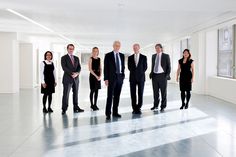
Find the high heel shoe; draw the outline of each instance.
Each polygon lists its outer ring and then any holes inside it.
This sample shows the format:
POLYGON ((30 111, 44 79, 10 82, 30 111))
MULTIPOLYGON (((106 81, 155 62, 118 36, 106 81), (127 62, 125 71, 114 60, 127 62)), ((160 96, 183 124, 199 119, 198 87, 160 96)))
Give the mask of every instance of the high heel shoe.
POLYGON ((188 106, 188 102, 185 107, 185 109, 188 109, 189 105, 188 106))
POLYGON ((50 113, 54 112, 53 111, 49 106, 48 111, 50 113))
POLYGON ((184 109, 185 105, 184 102, 180 108, 180 110, 184 109))
POLYGON ((94 105, 95 110, 99 110, 100 109, 96 106, 98 105, 94 105))
POLYGON ((48 113, 48 110, 45 108, 43 108, 43 113, 48 113))
POLYGON ((90 108, 94 111, 96 111, 96 109, 94 105, 91 105, 90 108))

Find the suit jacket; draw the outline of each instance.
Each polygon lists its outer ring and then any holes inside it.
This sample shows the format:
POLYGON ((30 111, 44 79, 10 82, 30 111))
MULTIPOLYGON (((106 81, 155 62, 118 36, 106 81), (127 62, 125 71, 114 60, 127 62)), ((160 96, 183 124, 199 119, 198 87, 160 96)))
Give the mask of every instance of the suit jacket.
MULTIPOLYGON (((104 62, 104 80, 109 80, 107 81, 112 82, 117 78, 116 71, 116 64, 113 50, 112 52, 110 52, 105 55, 104 62)), ((123 80, 125 76, 124 72, 125 70, 125 57, 123 53, 119 53, 120 58, 121 62, 121 73, 123 76, 123 80)))
POLYGON ((145 72, 147 69, 147 57, 144 55, 140 54, 139 57, 138 65, 136 67, 135 60, 135 56, 134 54, 128 57, 128 68, 130 72, 129 79, 130 82, 144 82, 145 80, 145 72))
MULTIPOLYGON (((172 79, 170 77, 171 68, 170 59, 170 58, 168 54, 164 53, 162 53, 161 60, 161 65, 163 69, 167 79, 168 80, 172 79)), ((154 71, 155 61, 157 54, 153 54, 152 57, 152 64, 150 76, 150 79, 152 79, 153 73, 154 75, 153 69, 154 71)))
POLYGON ((75 77, 77 78, 72 78, 72 73, 77 72, 79 73, 81 71, 81 67, 79 59, 77 56, 74 56, 74 65, 73 65, 69 55, 67 54, 61 57, 61 65, 64 72, 63 79, 62 83, 65 84, 69 84, 74 82, 72 81, 79 81, 79 76, 75 77))

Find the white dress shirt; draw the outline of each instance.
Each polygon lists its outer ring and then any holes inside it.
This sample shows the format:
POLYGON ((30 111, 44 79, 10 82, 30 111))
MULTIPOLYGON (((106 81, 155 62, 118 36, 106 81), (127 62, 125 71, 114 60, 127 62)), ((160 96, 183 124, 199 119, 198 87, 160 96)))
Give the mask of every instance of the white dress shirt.
MULTIPOLYGON (((45 65, 43 61, 42 61, 40 65, 40 69, 41 83, 44 84, 45 83, 44 76, 44 71, 45 65)), ((56 80, 57 76, 56 78, 56 71, 54 66, 53 76, 54 74, 55 82, 58 82, 56 80)), ((53 62, 51 61, 45 60, 46 64, 53 64, 53 62)))
POLYGON ((113 51, 115 60, 116 63, 116 54, 118 53, 118 57, 120 68, 120 73, 122 73, 122 69, 120 56, 119 52, 118 52, 113 51))
POLYGON ((134 59, 136 66, 138 65, 139 61, 140 53, 136 53, 138 54, 134 53, 134 59))
MULTIPOLYGON (((161 61, 162 53, 161 51, 159 54, 159 59, 158 72, 153 71, 155 72, 154 73, 158 74, 163 73, 164 73, 164 71, 161 65, 161 61)), ((155 63, 156 65, 157 57, 158 53, 157 53, 155 61, 155 63)), ((155 65, 153 66, 155 67, 155 65)))

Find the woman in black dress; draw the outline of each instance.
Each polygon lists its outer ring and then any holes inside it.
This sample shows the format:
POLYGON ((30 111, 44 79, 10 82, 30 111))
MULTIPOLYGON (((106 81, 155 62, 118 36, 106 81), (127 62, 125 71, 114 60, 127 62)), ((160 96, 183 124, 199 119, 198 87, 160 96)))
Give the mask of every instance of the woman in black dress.
POLYGON ((177 83, 179 80, 180 89, 181 93, 182 107, 181 105, 180 109, 186 108, 184 109, 188 109, 189 103, 191 96, 192 84, 194 77, 194 66, 193 61, 191 58, 191 54, 188 48, 183 51, 183 58, 179 60, 179 63, 177 73, 177 78, 176 76, 177 83), (186 98, 186 103, 185 101, 186 98), (179 77, 180 75, 180 79, 179 77))
POLYGON ((52 52, 48 51, 44 54, 44 60, 45 61, 41 62, 41 92, 43 95, 43 112, 46 113, 50 113, 54 111, 51 109, 52 95, 54 92, 55 94, 55 86, 57 85, 56 80, 56 71, 53 62, 52 63, 53 56, 52 52), (48 108, 46 108, 46 104, 48 98, 48 108))
POLYGON ((98 90, 101 89, 101 71, 102 71, 100 58, 98 57, 99 53, 99 49, 96 47, 95 46, 92 50, 92 57, 90 57, 88 66, 89 66, 90 75, 89 75, 90 93, 90 97, 91 109, 94 111, 99 110, 99 107, 98 109, 97 104, 98 90))

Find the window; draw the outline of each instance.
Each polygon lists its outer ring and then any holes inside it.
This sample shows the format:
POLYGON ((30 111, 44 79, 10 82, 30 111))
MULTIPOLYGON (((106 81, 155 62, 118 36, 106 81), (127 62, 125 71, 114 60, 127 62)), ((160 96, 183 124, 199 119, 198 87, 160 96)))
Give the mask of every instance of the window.
POLYGON ((217 72, 218 70, 218 76, 231 78, 235 78, 235 68, 234 70, 235 64, 235 52, 234 48, 235 42, 234 38, 235 30, 235 24, 234 26, 230 26, 222 28, 218 30, 218 67, 217 72))

